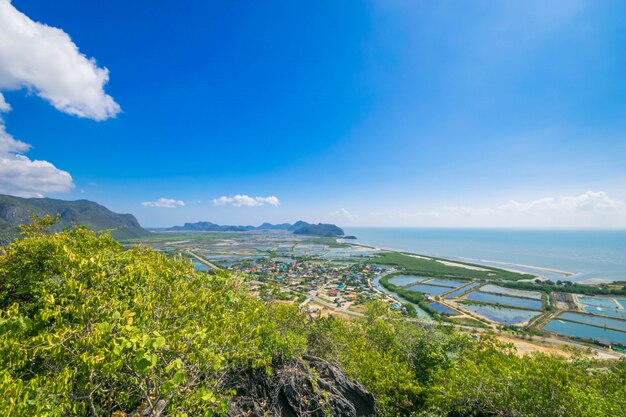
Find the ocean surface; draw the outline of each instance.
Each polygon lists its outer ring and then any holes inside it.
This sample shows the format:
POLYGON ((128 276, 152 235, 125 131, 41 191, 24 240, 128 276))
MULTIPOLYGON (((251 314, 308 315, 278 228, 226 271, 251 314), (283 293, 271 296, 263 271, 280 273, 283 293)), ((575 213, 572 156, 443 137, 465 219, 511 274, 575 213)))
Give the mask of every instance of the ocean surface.
POLYGON ((615 280, 626 280, 626 230, 618 231, 595 231, 472 229, 398 228, 355 228, 345 227, 346 234, 357 236, 356 242, 372 246, 476 263, 519 270, 543 276, 553 280, 569 280, 577 282, 593 282, 598 279, 615 280), (554 271, 544 271, 536 267, 568 272, 574 275, 566 276, 554 271))

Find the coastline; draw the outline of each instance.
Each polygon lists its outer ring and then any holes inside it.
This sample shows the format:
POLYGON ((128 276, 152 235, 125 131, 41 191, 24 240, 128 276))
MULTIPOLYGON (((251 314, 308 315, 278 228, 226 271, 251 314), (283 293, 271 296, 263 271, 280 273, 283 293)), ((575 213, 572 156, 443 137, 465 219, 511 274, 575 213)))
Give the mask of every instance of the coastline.
POLYGON ((487 262, 495 264, 509 265, 542 271, 562 275, 565 277, 570 277, 579 274, 578 272, 572 272, 560 270, 552 268, 543 267, 531 265, 522 264, 507 262, 500 261, 486 260, 467 258, 458 258, 462 260, 467 260, 473 262, 487 262))
MULTIPOLYGON (((437 257, 386 247, 381 247, 369 244, 350 242, 338 238, 337 241, 344 244, 357 246, 382 251, 401 253, 413 256, 437 260, 447 261, 453 263, 467 263, 470 267, 476 265, 480 266, 496 268, 512 272, 524 274, 531 274, 544 281, 550 279, 543 276, 519 269, 511 268, 510 266, 530 269, 540 272, 542 271, 561 275, 565 278, 576 277, 579 273, 576 272, 564 271, 552 268, 514 263, 500 261, 496 261, 466 258, 453 258, 437 257), (487 263, 496 264, 507 265, 508 267, 490 265, 487 263)), ((596 285, 604 283, 609 283, 614 281, 601 278, 591 278, 589 285, 596 285)))

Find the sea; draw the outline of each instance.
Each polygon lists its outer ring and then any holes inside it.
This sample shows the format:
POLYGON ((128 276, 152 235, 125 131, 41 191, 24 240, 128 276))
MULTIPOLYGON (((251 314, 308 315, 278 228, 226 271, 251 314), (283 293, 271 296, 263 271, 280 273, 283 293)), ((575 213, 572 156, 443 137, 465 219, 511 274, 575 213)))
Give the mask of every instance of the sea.
POLYGON ((357 236, 354 242, 376 247, 444 258, 516 270, 542 276, 554 280, 567 280, 584 283, 599 283, 605 281, 626 281, 626 230, 607 231, 591 230, 545 230, 489 229, 418 228, 396 228, 344 227, 346 234, 357 236))

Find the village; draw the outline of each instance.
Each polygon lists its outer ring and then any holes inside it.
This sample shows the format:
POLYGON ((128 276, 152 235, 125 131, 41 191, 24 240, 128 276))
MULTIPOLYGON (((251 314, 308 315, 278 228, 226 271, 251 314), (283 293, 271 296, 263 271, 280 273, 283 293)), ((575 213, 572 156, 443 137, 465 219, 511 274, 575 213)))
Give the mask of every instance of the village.
POLYGON ((300 301, 301 306, 310 304, 307 308, 309 313, 321 313, 325 309, 348 313, 353 312, 358 314, 362 312, 363 304, 369 300, 381 300, 389 303, 392 309, 402 311, 403 307, 398 301, 376 287, 372 282, 383 274, 393 272, 393 268, 383 266, 364 264, 335 264, 323 261, 305 260, 275 260, 270 258, 256 261, 233 265, 229 269, 241 274, 245 274, 252 279, 253 289, 263 295, 263 291, 272 288, 278 289, 280 299, 300 301))

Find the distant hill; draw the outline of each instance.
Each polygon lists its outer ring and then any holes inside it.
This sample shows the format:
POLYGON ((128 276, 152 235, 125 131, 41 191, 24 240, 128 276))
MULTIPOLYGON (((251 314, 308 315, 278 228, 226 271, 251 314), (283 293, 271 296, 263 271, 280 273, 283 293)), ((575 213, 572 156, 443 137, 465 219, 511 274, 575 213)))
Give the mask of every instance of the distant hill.
POLYGON ((340 228, 333 224, 324 224, 320 223, 318 224, 307 224, 295 229, 293 232, 294 234, 305 235, 310 235, 327 237, 344 236, 344 231, 340 228))
POLYGON ((186 223, 182 226, 175 226, 167 230, 176 231, 217 231, 221 232, 232 231, 245 231, 256 230, 257 228, 253 226, 224 226, 216 224, 211 222, 205 221, 193 223, 186 223))
POLYGON ((345 231, 333 224, 311 224, 301 220, 292 224, 286 223, 278 224, 264 223, 258 227, 252 226, 235 226, 219 225, 208 221, 204 221, 193 223, 186 223, 182 226, 175 226, 169 229, 171 231, 202 231, 213 232, 237 232, 257 230, 281 230, 290 231, 295 234, 319 236, 329 237, 338 236, 343 236, 345 231))
POLYGON ((115 213, 103 206, 91 201, 85 200, 69 201, 46 198, 23 198, 6 195, 0 195, 0 243, 6 243, 19 234, 19 224, 29 223, 31 214, 42 216, 47 214, 60 216, 59 222, 55 225, 55 229, 59 230, 65 227, 75 225, 84 225, 95 231, 114 229, 112 235, 119 239, 141 237, 150 233, 142 228, 136 218, 130 214, 121 214, 115 213))

